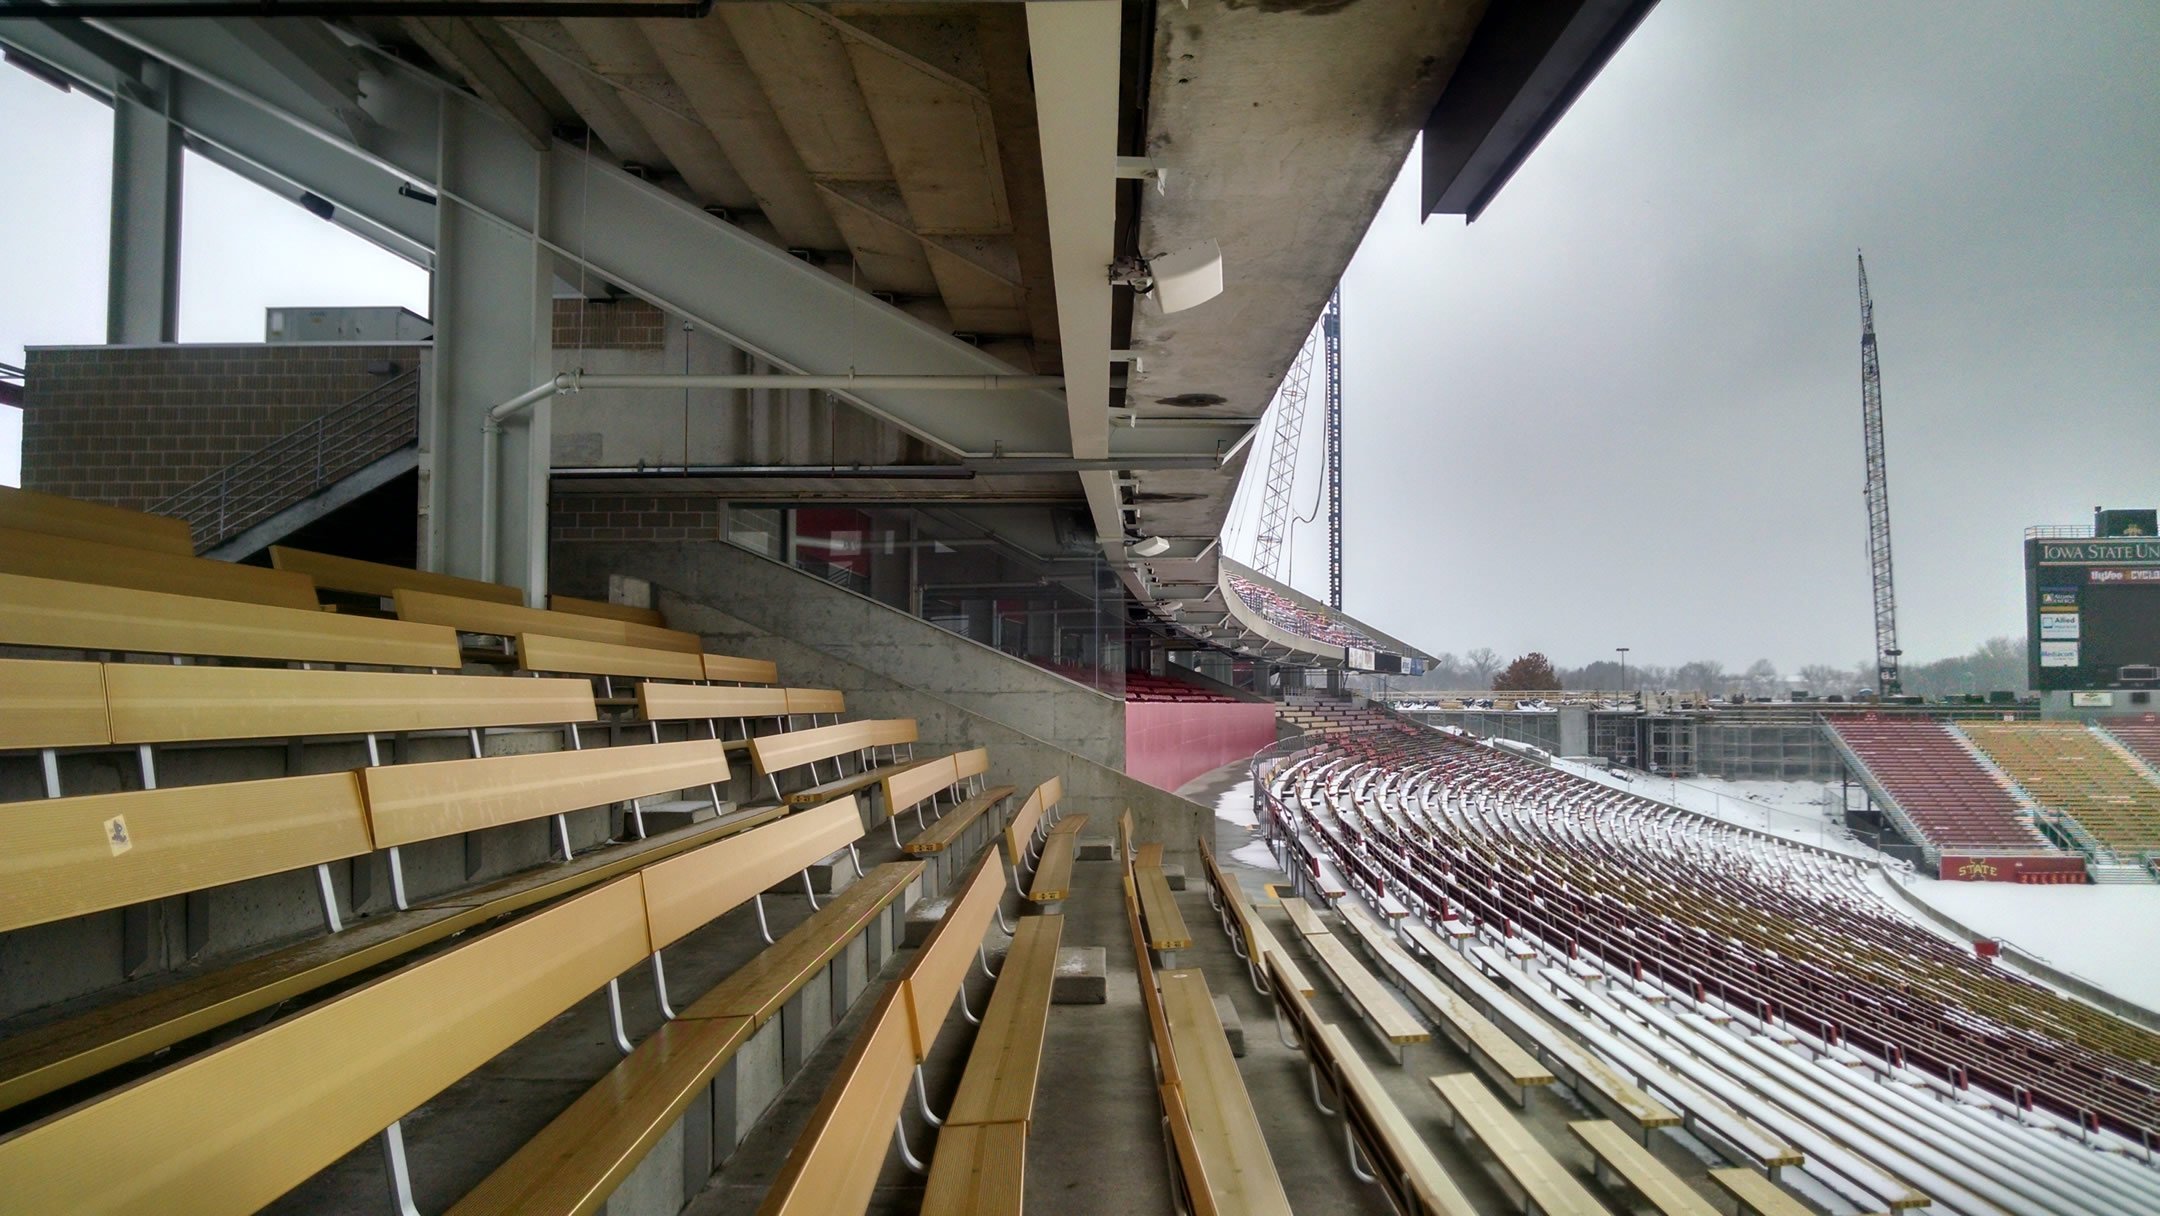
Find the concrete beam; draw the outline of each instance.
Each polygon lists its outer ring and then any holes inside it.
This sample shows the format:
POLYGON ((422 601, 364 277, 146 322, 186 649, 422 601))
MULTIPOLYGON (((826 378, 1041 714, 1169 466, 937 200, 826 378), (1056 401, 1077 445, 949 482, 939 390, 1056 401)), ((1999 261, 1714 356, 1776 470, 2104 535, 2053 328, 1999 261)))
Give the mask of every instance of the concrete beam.
POLYGON ((437 62, 462 76, 483 98, 491 102, 515 125, 535 150, 545 149, 552 138, 553 121, 542 101, 481 37, 470 19, 456 17, 434 18, 409 17, 400 22, 407 33, 437 62))

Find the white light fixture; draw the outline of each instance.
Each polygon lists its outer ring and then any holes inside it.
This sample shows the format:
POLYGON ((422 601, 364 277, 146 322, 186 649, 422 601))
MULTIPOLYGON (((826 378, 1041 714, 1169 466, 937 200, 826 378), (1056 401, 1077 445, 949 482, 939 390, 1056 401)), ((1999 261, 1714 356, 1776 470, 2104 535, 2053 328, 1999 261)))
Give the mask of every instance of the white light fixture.
POLYGON ((1212 299, 1223 292, 1223 259, 1218 243, 1210 239, 1161 254, 1150 260, 1149 267, 1154 280, 1153 298, 1164 313, 1180 312, 1212 299))
POLYGON ((1142 538, 1128 547, 1131 554, 1145 558, 1156 557, 1168 551, 1172 544, 1168 539, 1158 536, 1142 538))

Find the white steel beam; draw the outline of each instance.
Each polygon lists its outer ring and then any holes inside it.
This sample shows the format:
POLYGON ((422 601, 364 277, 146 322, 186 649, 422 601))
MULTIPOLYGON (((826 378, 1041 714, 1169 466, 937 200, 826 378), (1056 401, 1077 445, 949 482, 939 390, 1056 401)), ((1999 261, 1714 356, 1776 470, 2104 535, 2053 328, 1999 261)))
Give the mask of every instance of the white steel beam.
POLYGON ((182 140, 166 113, 170 99, 164 86, 168 71, 161 64, 143 64, 141 80, 117 80, 111 96, 114 109, 106 341, 116 344, 148 344, 176 342, 181 210, 182 140))
MULTIPOLYGON (((1107 270, 1114 259, 1120 29, 1118 0, 1041 0, 1027 4, 1028 24, 1063 369, 1067 379, 1065 402, 1071 452, 1077 458, 1102 458, 1111 454, 1109 412, 1112 291, 1107 270)), ((1099 539, 1108 547, 1122 546, 1127 538, 1110 472, 1082 474, 1082 481, 1099 539)))

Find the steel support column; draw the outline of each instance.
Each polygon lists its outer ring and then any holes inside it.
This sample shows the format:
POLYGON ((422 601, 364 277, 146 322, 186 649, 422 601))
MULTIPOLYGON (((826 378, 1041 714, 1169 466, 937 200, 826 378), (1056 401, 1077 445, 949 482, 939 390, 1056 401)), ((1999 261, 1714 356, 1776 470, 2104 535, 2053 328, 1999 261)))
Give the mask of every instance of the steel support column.
POLYGON ((533 235, 542 230, 550 202, 542 153, 485 126, 500 121, 469 106, 445 105, 442 109, 436 178, 444 187, 438 210, 432 300, 435 333, 432 368, 422 427, 425 564, 427 568, 524 587, 530 604, 541 607, 547 587, 547 498, 552 409, 545 399, 492 434, 491 407, 551 377, 553 254, 533 235), (483 462, 498 459, 499 477, 484 477, 483 462))
POLYGON ((171 98, 166 65, 152 61, 141 64, 138 78, 120 80, 112 95, 114 109, 107 341, 114 344, 170 343, 177 340, 177 303, 181 212, 182 144, 179 131, 169 116, 171 98))

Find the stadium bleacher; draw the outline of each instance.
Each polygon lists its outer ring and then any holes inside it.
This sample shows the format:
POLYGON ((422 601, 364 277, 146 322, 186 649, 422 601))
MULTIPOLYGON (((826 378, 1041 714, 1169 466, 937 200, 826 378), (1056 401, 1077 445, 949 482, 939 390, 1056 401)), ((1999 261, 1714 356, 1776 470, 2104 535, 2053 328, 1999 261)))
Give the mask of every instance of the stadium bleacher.
POLYGON ((1467 999, 1492 1002, 1499 993, 1539 1009, 1581 1047, 1653 1089, 1733 1162, 1774 1178, 1797 1167, 1859 1211, 1884 1211, 1929 1202, 1946 1211, 2145 1211, 2156 1191, 2152 1172, 2114 1154, 2149 1160, 2160 1118, 2160 1034, 2099 1012, 1957 947, 1891 910, 1869 887, 1860 861, 1675 809, 1448 736, 1390 733, 1325 738, 1262 769, 1274 845, 1301 887, 1343 907, 1407 904, 1417 943, 1467 999))
POLYGON ((2102 727, 2120 744, 2156 771, 2160 771, 2160 716, 2147 714, 2135 719, 2116 719, 2107 721, 2102 727))
POLYGON ((1271 624, 1295 634, 1332 645, 1377 650, 1383 648, 1383 644, 1348 623, 1339 615, 1308 607, 1249 580, 1233 574, 1228 577, 1231 586, 1247 604, 1271 624))
POLYGON ((1209 703, 1235 702, 1237 698, 1218 690, 1206 688, 1175 678, 1138 672, 1127 672, 1124 698, 1129 701, 1150 702, 1209 703))
MULTIPOLYGON (((914 721, 844 721, 839 693, 781 687, 773 664, 702 653, 702 641, 638 610, 555 597, 552 612, 521 608, 517 596, 368 562, 291 560, 273 585, 248 568, 194 557, 171 521, 16 493, 10 515, 78 548, 86 518, 104 546, 156 555, 101 583, 43 575, 105 575, 94 564, 0 575, 0 769, 16 813, 0 818, 0 933, 18 934, 10 960, 101 938, 119 943, 113 966, 65 1003, 0 1007, 0 1171, 8 1209, 248 1211, 280 1200, 312 1207, 341 1159, 377 1139, 399 1207, 442 1186, 410 1165, 460 1124, 424 1108, 527 1036, 577 1036, 570 1012, 598 992, 623 1061, 460 1202, 456 1211, 594 1211, 637 1170, 734 1055, 787 1036, 791 1072, 808 1052, 798 1005, 807 987, 832 1018, 877 982, 874 964, 900 947, 900 912, 968 864, 974 879, 888 998, 914 1000, 915 1064, 978 957, 1007 872, 994 856, 1006 787, 988 786, 986 751, 914 757, 914 721), (669 976, 662 957, 730 912, 748 908, 767 947, 705 991, 669 976), (310 609, 317 587, 304 566, 344 590, 397 602, 402 619, 310 609), (776 936, 765 903, 798 879, 811 915, 776 936), (649 968, 659 1020, 626 1011, 620 979, 649 968), (147 913, 171 901, 183 948, 172 955, 147 913), (820 901, 810 868, 852 869, 858 878, 820 901), (878 819, 895 821, 893 860, 867 859, 878 819), (923 830, 901 848, 898 811, 923 830), (267 774, 255 760, 267 749, 286 758, 267 774)), ((956 1106, 953 1122, 1024 1131, 1058 944, 1055 915, 1021 919, 960 1095, 994 1094, 980 1117, 956 1106)), ((850 1176, 810 1170, 817 1188, 874 1178, 883 1154, 857 1157, 850 1176)), ((1070 816, 1061 855, 1067 876, 1082 816, 1070 816)))
POLYGON ((2137 861, 2160 849, 2160 786, 2086 724, 2068 721, 1966 722, 1959 728, 2026 790, 2043 804, 2075 819, 2084 829, 2124 860, 2137 861))
POLYGON ((1278 721, 1288 726, 1296 733, 1326 735, 1355 733, 1379 730, 1407 730, 1415 728, 1389 711, 1375 704, 1357 705, 1346 699, 1309 694, 1291 694, 1283 700, 1277 712, 1278 721))
POLYGON ((2043 849, 2049 847, 2014 797, 1941 722, 1919 718, 1889 718, 1867 715, 1833 715, 1826 720, 1835 734, 1925 838, 1924 842, 1941 849, 2043 849))

